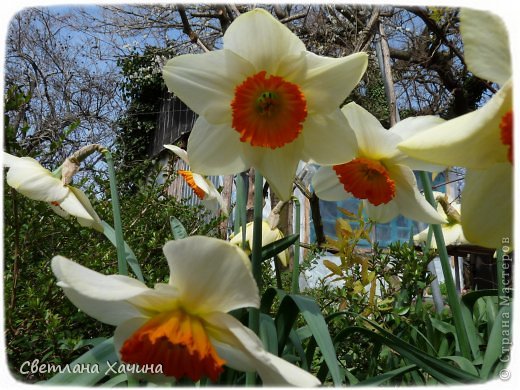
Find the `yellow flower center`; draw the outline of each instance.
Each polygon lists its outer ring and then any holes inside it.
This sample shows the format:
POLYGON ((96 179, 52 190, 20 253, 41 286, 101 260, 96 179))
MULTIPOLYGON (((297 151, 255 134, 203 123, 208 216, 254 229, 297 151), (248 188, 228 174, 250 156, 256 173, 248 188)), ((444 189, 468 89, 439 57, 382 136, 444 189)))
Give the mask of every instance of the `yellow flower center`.
POLYGON ((512 110, 510 110, 502 117, 500 125, 501 133, 501 141, 504 145, 508 146, 508 159, 512 164, 513 160, 513 114, 512 110))
POLYGON ((178 173, 183 177, 186 182, 193 190, 197 196, 198 198, 202 200, 206 196, 206 192, 197 185, 193 177, 193 173, 191 171, 183 170, 179 170, 178 173))
POLYGON ((181 310, 175 310, 157 315, 151 319, 134 333, 130 338, 125 341, 120 351, 122 361, 132 364, 162 366, 162 372, 167 376, 172 376, 176 378, 188 377, 194 381, 198 381, 202 376, 206 376, 215 382, 223 369, 224 360, 219 357, 209 339, 201 320, 197 317, 192 316, 181 310))
POLYGON ((240 141, 249 143, 253 146, 267 147, 274 149, 282 146, 295 140, 302 130, 304 122, 307 116, 307 106, 305 98, 298 85, 285 81, 282 77, 270 75, 267 79, 265 70, 247 78, 243 83, 236 87, 234 99, 231 103, 232 113, 232 126, 241 136, 240 141))
POLYGON ((390 177, 386 168, 378 161, 365 158, 356 158, 348 163, 332 166, 345 190, 360 199, 366 199, 371 203, 376 206, 390 202, 395 196, 395 183, 390 177))

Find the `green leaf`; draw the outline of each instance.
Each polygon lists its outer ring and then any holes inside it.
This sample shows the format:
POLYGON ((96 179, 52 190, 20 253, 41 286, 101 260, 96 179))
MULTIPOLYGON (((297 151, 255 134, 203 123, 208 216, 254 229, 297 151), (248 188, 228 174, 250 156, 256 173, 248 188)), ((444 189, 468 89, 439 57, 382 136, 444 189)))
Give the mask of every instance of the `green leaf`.
POLYGON ((123 374, 119 374, 113 377, 107 381, 100 385, 100 387, 115 387, 119 385, 124 382, 127 381, 128 377, 126 373, 121 373, 123 374))
POLYGON ((274 320, 268 315, 260 312, 260 338, 264 344, 264 348, 269 352, 277 356, 278 351, 277 332, 274 320))
POLYGON ((172 216, 170 218, 170 223, 172 231, 173 237, 175 240, 179 240, 188 237, 186 230, 183 225, 176 217, 172 216))
POLYGON ((392 370, 383 374, 375 376, 363 381, 357 383, 356 386, 378 386, 395 377, 414 370, 417 370, 417 366, 414 364, 392 370))
POLYGON ((274 242, 269 244, 262 247, 261 259, 264 261, 276 256, 278 254, 286 249, 295 243, 299 238, 299 234, 294 234, 282 238, 274 242))
POLYGON ((302 341, 299 336, 297 332, 293 329, 292 329, 289 335, 289 339, 297 354, 301 363, 301 366, 304 370, 309 371, 309 365, 308 367, 305 351, 303 348, 302 341))
MULTIPOLYGON (((134 273, 139 280, 144 283, 144 278, 140 267, 136 257, 134 253, 128 244, 124 241, 124 246, 126 262, 131 268, 134 273)), ((116 241, 115 230, 109 225, 105 221, 101 221, 104 228, 103 232, 113 245, 116 246, 116 241)))
POLYGON ((357 326, 346 328, 339 332, 335 339, 335 343, 343 339, 348 335, 352 333, 357 332, 364 334, 375 341, 386 345, 401 355, 401 356, 428 373, 440 382, 450 384, 473 382, 479 381, 479 378, 471 374, 456 368, 438 358, 426 354, 421 350, 404 341, 400 338, 388 332, 375 323, 365 319, 368 322, 379 332, 377 333, 368 329, 357 326))
POLYGON ((94 347, 100 344, 106 340, 106 338, 104 337, 97 337, 99 338, 89 339, 82 339, 75 345, 73 350, 76 350, 86 346, 94 346, 94 347))
POLYGON ((511 306, 502 306, 497 315, 497 320, 495 321, 489 337, 483 360, 481 371, 481 377, 485 379, 489 379, 493 369, 503 354, 503 350, 502 321, 506 317, 511 325, 511 306))
POLYGON ((56 374, 50 379, 41 383, 48 385, 63 385, 86 386, 93 386, 104 378, 109 367, 108 362, 112 363, 120 361, 119 360, 113 344, 113 338, 109 338, 85 353, 68 365, 70 372, 64 372, 56 374), (75 366, 77 366, 76 370, 82 369, 81 374, 73 371, 75 366))
POLYGON ((444 356, 446 357, 442 357, 442 359, 454 361, 461 369, 476 376, 479 376, 479 373, 475 366, 472 362, 465 358, 461 356, 444 356))
POLYGON ((277 326, 279 346, 279 353, 283 350, 294 323, 297 317, 298 312, 302 314, 318 346, 330 373, 335 386, 340 386, 343 381, 339 367, 334 347, 329 332, 327 324, 316 302, 311 298, 299 295, 286 295, 282 300, 275 321, 277 326))

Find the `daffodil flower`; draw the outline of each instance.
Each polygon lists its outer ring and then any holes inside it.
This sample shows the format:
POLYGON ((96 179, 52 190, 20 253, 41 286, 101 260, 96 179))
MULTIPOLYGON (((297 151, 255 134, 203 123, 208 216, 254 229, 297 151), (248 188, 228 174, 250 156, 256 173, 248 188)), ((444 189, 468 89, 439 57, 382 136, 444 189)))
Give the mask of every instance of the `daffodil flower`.
MULTIPOLYGON (((227 207, 221 195, 215 187, 214 184, 203 176, 190 170, 178 170, 179 173, 201 201, 202 204, 215 213, 220 208, 223 214, 227 215, 228 212, 227 207)), ((170 150, 180 158, 188 165, 189 165, 188 155, 186 151, 174 145, 164 145, 164 147, 170 150)))
POLYGON ((312 182, 316 195, 323 200, 338 201, 351 197, 363 199, 369 218, 382 223, 388 222, 400 214, 411 219, 428 223, 441 223, 446 222, 418 191, 416 180, 412 169, 431 171, 441 170, 442 167, 424 163, 406 156, 397 149, 397 143, 438 123, 443 120, 434 116, 425 116, 405 119, 389 130, 384 129, 376 118, 354 102, 346 105, 342 110, 357 137, 358 148, 353 159, 338 165, 321 167, 313 177, 312 182))
MULTIPOLYGON (((283 233, 277 228, 272 228, 267 221, 263 220, 262 223, 262 247, 269 244, 274 242, 284 237, 283 233)), ((246 225, 246 242, 248 246, 245 250, 251 252, 253 237, 253 228, 254 224, 255 223, 251 222, 246 225)), ((242 229, 240 228, 237 234, 233 235, 230 239, 230 243, 240 246, 242 245, 242 229)), ((288 255, 287 250, 280 252, 277 256, 283 266, 287 268, 288 264, 287 259, 288 255)))
POLYGON ((9 186, 28 198, 48 203, 54 212, 66 219, 72 216, 76 217, 80 225, 103 232, 103 227, 100 219, 94 210, 86 195, 79 189, 69 185, 64 185, 60 179, 56 177, 48 170, 41 166, 39 162, 29 157, 16 157, 3 151, 3 165, 9 168, 6 175, 6 179, 9 186))
MULTIPOLYGON (((433 192, 434 196, 437 201, 437 212, 446 219, 447 223, 441 225, 441 228, 445 243, 445 245, 458 245, 469 244, 463 233, 462 227, 460 221, 461 208, 459 203, 448 203, 446 194, 439 192, 433 192)), ((427 228, 413 236, 414 244, 419 245, 426 243, 429 228, 427 228)), ((430 248, 437 249, 437 244, 434 236, 432 235, 430 246, 430 248)))
POLYGON ((256 9, 240 16, 230 25, 223 37, 223 49, 207 53, 182 55, 169 60, 162 71, 167 87, 199 115, 189 139, 187 148, 192 168, 197 172, 208 175, 233 174, 254 167, 263 175, 279 198, 288 201, 292 192, 292 185, 299 160, 313 160, 322 164, 335 164, 352 154, 356 146, 352 131, 341 124, 343 119, 339 107, 360 80, 367 66, 367 53, 356 53, 343 58, 331 58, 319 56, 307 51, 302 41, 286 27, 264 10, 256 9))
POLYGON ((502 20, 497 16, 487 12, 468 9, 462 9, 460 26, 465 53, 465 60, 469 70, 479 77, 496 83, 501 86, 498 92, 482 107, 473 112, 460 116, 400 144, 399 148, 409 155, 430 162, 467 168, 461 204, 463 230, 466 237, 473 243, 486 247, 495 248, 501 245, 503 239, 512 239, 513 194, 512 189, 513 163, 513 138, 512 71, 507 30, 502 20))
POLYGON ((97 320, 116 326, 114 337, 115 348, 123 362, 143 366, 160 366, 164 376, 179 378, 187 377, 194 381, 206 376, 216 382, 225 365, 243 371, 258 371, 264 385, 281 385, 314 386, 319 384, 318 380, 310 374, 294 365, 265 351, 259 338, 227 312, 240 308, 249 307, 260 307, 258 289, 250 270, 250 261, 242 250, 222 240, 199 236, 168 242, 163 249, 170 268, 170 278, 168 283, 159 283, 152 289, 135 279, 119 275, 103 275, 60 256, 53 258, 52 269, 58 280, 58 284, 73 304, 97 320))

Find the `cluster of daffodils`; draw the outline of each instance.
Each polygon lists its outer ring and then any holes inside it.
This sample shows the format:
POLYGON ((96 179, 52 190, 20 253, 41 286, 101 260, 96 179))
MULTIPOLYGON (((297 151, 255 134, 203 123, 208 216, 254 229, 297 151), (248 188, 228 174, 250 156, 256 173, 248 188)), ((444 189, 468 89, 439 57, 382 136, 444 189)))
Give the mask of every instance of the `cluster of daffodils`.
MULTIPOLYGON (((238 17, 225 32, 222 50, 199 54, 182 55, 169 60, 162 71, 166 86, 199 115, 188 141, 187 151, 171 145, 165 145, 193 169, 178 171, 200 199, 211 209, 220 208, 227 213, 222 198, 214 186, 204 175, 236 174, 252 167, 260 172, 280 199, 287 200, 291 197, 297 165, 301 160, 322 165, 312 180, 313 189, 321 199, 337 201, 353 196, 364 201, 369 218, 379 222, 387 222, 399 215, 427 223, 444 225, 446 234, 456 242, 470 242, 491 248, 499 246, 503 238, 511 235, 512 217, 513 124, 511 68, 507 35, 501 20, 487 13, 468 10, 461 11, 461 26, 467 66, 475 75, 501 85, 500 89, 481 109, 449 121, 430 116, 405 119, 390 129, 384 129, 375 117, 355 103, 340 106, 360 80, 367 67, 367 55, 359 52, 343 58, 327 58, 308 52, 300 39, 263 9, 256 9, 238 17), (441 207, 436 211, 419 192, 413 170, 435 172, 453 165, 465 167, 467 171, 461 209, 442 208, 444 198, 438 197, 441 207)), ((52 259, 52 268, 65 294, 81 310, 100 321, 116 326, 114 343, 121 360, 127 363, 161 365, 165 376, 198 380, 204 376, 216 381, 226 366, 243 371, 257 371, 265 385, 315 386, 320 382, 304 370, 265 351, 259 338, 228 313, 234 309, 259 306, 259 295, 247 255, 241 248, 241 231, 230 242, 204 237, 192 237, 166 244, 164 250, 171 272, 169 282, 156 284, 153 289, 134 279, 118 275, 103 275, 59 256, 52 259)), ((28 198, 46 202, 61 216, 74 215, 82 225, 102 230, 101 222, 84 194, 78 189, 68 185, 33 159, 4 154, 8 184, 28 198)), ((281 239, 281 232, 263 221, 262 245, 281 239)), ((251 224, 246 227, 246 243, 253 241, 251 224)), ((287 265, 285 252, 279 259, 287 265)), ((424 232, 415 238, 424 241, 424 232)))

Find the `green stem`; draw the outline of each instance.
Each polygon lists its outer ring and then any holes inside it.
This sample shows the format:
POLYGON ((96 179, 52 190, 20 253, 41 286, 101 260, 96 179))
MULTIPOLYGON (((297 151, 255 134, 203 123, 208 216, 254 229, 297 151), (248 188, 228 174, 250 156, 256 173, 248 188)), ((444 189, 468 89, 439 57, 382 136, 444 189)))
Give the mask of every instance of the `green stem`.
MULTIPOLYGON (((254 194, 253 239, 252 242, 252 271, 259 290, 261 292, 262 284, 261 264, 262 238, 262 221, 263 199, 263 179, 259 171, 255 169, 254 194)), ((260 327, 260 313, 258 308, 251 308, 249 312, 249 328, 258 335, 260 327)), ((246 372, 246 385, 250 387, 252 386, 256 386, 256 372, 246 372)))
MULTIPOLYGON (((299 266, 300 244, 299 238, 294 245, 293 268, 292 276, 291 293, 294 294, 299 294, 299 273, 300 271, 299 266)), ((300 233, 300 204, 299 200, 294 196, 293 199, 295 210, 295 215, 294 232, 298 234, 300 233)))
MULTIPOLYGON (((447 292, 448 303, 451 309, 453 316, 461 354, 468 359, 472 360, 469 341, 462 313, 459 297, 457 293, 450 265, 449 258, 440 225, 436 224, 431 225, 436 240, 438 253, 440 259, 447 292)), ((430 178, 426 172, 421 171, 420 175, 426 199, 436 209, 436 202, 432 191, 430 178)))
POLYGON ((103 154, 107 163, 110 185, 112 208, 113 209, 114 225, 118 263, 118 272, 122 275, 127 275, 128 273, 124 243, 119 200, 117 189, 117 183, 114 165, 112 155, 107 149, 103 149, 103 154))
MULTIPOLYGON (((262 247, 262 220, 263 198, 263 178, 259 172, 255 169, 254 194, 253 239, 252 245, 252 272, 260 292, 262 289, 261 257, 262 247)), ((251 309, 249 319, 249 326, 257 335, 259 332, 259 309, 251 309)))
POLYGON ((244 173, 239 173, 236 177, 237 196, 236 207, 234 230, 235 236, 241 229, 242 241, 241 249, 246 249, 246 227, 247 223, 246 219, 247 195, 247 189, 245 184, 245 180, 244 173))

